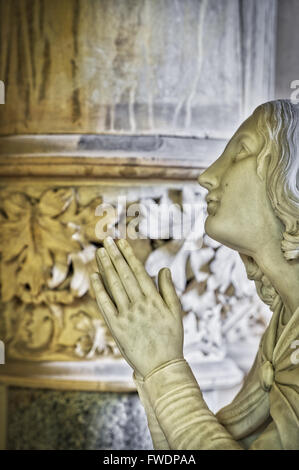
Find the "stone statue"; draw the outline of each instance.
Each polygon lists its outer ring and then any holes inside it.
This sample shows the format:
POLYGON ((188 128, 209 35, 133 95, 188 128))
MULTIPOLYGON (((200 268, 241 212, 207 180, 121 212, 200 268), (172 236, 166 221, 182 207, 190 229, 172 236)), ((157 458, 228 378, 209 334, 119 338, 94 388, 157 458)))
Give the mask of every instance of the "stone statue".
POLYGON ((293 352, 299 343, 299 162, 298 154, 299 107, 286 100, 276 100, 262 105, 240 126, 217 161, 199 176, 199 183, 207 189, 208 216, 204 226, 209 236, 239 252, 247 271, 248 277, 255 281, 258 293, 274 313, 261 340, 255 361, 240 391, 230 405, 223 408, 216 415, 211 412, 204 401, 200 388, 183 356, 183 332, 181 306, 173 285, 170 272, 166 267, 160 270, 158 278, 158 290, 127 242, 122 238, 116 243, 110 238, 105 239, 104 246, 97 253, 99 272, 92 275, 92 281, 99 307, 121 352, 134 371, 133 376, 142 402, 145 408, 155 449, 299 449, 299 359, 293 352))

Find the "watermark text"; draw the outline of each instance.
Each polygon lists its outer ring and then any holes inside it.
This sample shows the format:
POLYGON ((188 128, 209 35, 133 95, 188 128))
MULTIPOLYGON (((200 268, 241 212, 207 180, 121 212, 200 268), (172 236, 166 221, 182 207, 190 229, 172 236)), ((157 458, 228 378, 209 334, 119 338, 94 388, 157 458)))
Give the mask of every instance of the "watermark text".
POLYGON ((5 364, 5 347, 4 342, 0 340, 0 365, 3 364, 5 364))
POLYGON ((0 104, 5 104, 5 85, 3 81, 1 79, 0 81, 0 104))

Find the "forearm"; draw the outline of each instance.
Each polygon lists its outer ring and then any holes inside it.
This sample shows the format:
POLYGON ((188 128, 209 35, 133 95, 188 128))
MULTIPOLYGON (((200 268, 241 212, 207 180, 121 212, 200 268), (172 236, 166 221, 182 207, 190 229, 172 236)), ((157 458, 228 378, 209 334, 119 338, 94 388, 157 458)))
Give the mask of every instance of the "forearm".
POLYGON ((192 372, 187 362, 183 360, 172 361, 150 373, 144 380, 144 391, 148 399, 169 445, 170 449, 176 450, 183 449, 183 450, 220 449, 241 450, 243 449, 240 445, 217 420, 215 416, 208 408, 202 396, 200 389, 192 372))
POLYGON ((145 410, 147 417, 148 425, 150 432, 153 444, 155 450, 169 450, 169 446, 167 441, 154 412, 150 402, 144 389, 144 382, 142 378, 137 376, 134 371, 133 375, 133 379, 136 386, 139 397, 142 404, 145 410))

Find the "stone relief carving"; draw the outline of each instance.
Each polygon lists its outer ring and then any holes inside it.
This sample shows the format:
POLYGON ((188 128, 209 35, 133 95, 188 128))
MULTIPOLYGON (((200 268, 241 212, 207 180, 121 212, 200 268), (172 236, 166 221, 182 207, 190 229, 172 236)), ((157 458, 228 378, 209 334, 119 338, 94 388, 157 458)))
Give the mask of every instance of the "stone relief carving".
POLYGON ((1 191, 1 294, 3 306, 3 321, 9 357, 34 360, 59 359, 73 359, 96 354, 113 353, 115 348, 97 313, 93 296, 89 292, 88 272, 92 272, 95 247, 92 242, 96 241, 94 228, 95 222, 94 209, 103 200, 99 197, 88 198, 88 208, 85 199, 89 190, 69 188, 50 188, 52 189, 20 191, 6 190, 1 191))
MULTIPOLYGON (((105 356, 119 357, 118 349, 98 312, 93 292, 89 285, 89 275, 96 270, 94 253, 101 242, 95 230, 97 221, 103 216, 96 216, 96 208, 102 203, 117 203, 119 188, 88 187, 43 187, 15 189, 4 189, 0 190, 1 246, 1 309, 0 332, 6 343, 8 356, 15 359, 39 360, 95 360, 105 356)), ((255 293, 254 285, 247 279, 245 270, 237 254, 204 235, 201 217, 197 218, 197 226, 185 233, 183 240, 172 239, 165 213, 175 204, 176 215, 186 226, 190 216, 187 209, 197 204, 204 210, 203 201, 204 191, 196 185, 186 185, 181 188, 154 187, 147 190, 137 187, 124 190, 123 206, 112 214, 105 214, 107 225, 116 227, 116 236, 121 221, 125 220, 126 227, 135 216, 125 211, 134 203, 143 208, 151 208, 151 224, 146 223, 148 215, 140 210, 138 225, 141 238, 131 241, 134 250, 145 264, 150 275, 155 277, 162 266, 171 267, 176 288, 180 296, 185 314, 184 320, 186 357, 204 360, 219 360, 233 352, 230 347, 240 341, 256 344, 268 321, 268 312, 255 293), (157 239, 157 228, 159 220, 163 220, 160 235, 157 239)))

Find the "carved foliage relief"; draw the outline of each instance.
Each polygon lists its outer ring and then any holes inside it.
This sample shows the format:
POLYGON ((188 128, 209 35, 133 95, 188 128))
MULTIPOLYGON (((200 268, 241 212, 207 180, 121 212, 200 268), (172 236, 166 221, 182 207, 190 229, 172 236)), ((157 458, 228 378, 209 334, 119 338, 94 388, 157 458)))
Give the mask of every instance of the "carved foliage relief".
POLYGON ((203 360, 220 359, 227 355, 228 345, 240 341, 247 342, 261 335, 269 318, 269 311, 257 297, 253 282, 247 280, 246 273, 238 254, 215 242, 204 234, 203 220, 204 215, 203 192, 196 184, 177 188, 153 187, 133 187, 129 188, 111 187, 24 187, 20 189, 4 188, 0 191, 1 308, 0 321, 0 337, 5 339, 7 354, 10 358, 30 360, 94 360, 106 356, 119 356, 118 350, 99 312, 89 285, 89 275, 96 270, 95 252, 103 240, 96 229, 97 223, 105 217, 104 227, 115 230, 116 237, 121 235, 120 224, 128 229, 134 218, 141 238, 133 240, 127 237, 137 255, 145 264, 149 274, 155 278, 160 268, 166 266, 171 268, 175 285, 184 309, 185 353, 187 358, 196 357, 203 360), (185 230, 182 239, 174 238, 169 226, 169 205, 177 212, 175 220, 192 227, 192 231, 185 230), (190 226, 186 208, 198 203, 203 209, 201 215, 190 226), (118 210, 102 213, 96 211, 104 203, 111 203, 118 210), (137 218, 136 213, 128 208, 141 204, 137 218), (150 225, 147 217, 150 209, 150 225))
POLYGON ((92 357, 98 354, 114 353, 115 347, 100 317, 92 294, 89 290, 89 273, 96 270, 94 255, 98 241, 95 235, 95 207, 102 202, 102 197, 90 195, 89 190, 69 188, 51 188, 43 190, 14 191, 10 190, 1 190, 1 276, 2 328, 5 332, 5 339, 10 357, 35 360, 58 359, 64 360, 83 357, 92 357))

